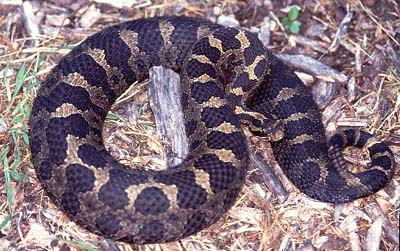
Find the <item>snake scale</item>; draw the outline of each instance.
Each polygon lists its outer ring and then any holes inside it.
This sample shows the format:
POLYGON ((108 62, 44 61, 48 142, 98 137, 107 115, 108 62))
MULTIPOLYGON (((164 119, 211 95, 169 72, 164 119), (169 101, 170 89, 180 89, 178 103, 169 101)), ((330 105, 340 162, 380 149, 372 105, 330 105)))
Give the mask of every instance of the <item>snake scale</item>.
POLYGON ((254 132, 263 135, 278 135, 271 144, 274 155, 287 177, 303 192, 312 198, 333 203, 347 202, 375 192, 385 186, 393 174, 393 154, 389 148, 364 131, 350 129, 338 133, 327 143, 320 113, 310 93, 294 73, 275 56, 266 50, 254 34, 239 28, 226 28, 202 19, 187 17, 159 17, 134 20, 107 28, 89 37, 61 60, 42 84, 33 105, 30 122, 30 141, 33 164, 40 180, 53 200, 69 217, 93 232, 111 239, 140 244, 174 241, 195 233, 215 222, 231 207, 243 185, 249 160, 246 142, 240 125, 247 125, 254 132), (147 79, 149 67, 160 65, 180 73, 182 85, 181 101, 190 153, 180 165, 160 171, 136 169, 124 166, 110 156, 102 142, 102 128, 107 113, 114 102, 130 85, 147 79), (369 169, 354 174, 347 170, 341 150, 346 146, 367 147, 371 158, 369 169))

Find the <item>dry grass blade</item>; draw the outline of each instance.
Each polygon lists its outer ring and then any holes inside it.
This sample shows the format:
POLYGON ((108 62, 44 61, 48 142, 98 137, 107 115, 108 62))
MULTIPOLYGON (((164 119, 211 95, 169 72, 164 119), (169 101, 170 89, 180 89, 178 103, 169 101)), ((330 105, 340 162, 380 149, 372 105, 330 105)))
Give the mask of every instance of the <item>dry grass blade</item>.
POLYGON ((392 41, 393 42, 399 46, 400 46, 400 42, 394 37, 393 36, 381 23, 379 20, 379 18, 373 14, 373 13, 369 8, 365 7, 365 5, 359 0, 358 1, 359 6, 363 9, 375 24, 386 33, 386 34, 392 41))

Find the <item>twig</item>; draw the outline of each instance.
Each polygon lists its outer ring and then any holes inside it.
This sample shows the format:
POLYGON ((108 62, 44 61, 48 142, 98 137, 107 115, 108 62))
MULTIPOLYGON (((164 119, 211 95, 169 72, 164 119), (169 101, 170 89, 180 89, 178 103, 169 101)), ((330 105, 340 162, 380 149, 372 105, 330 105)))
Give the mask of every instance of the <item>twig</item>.
POLYGON ((250 141, 248 141, 249 143, 250 158, 257 168, 262 174, 263 178, 263 180, 268 188, 278 199, 279 203, 283 203, 288 197, 288 193, 284 187, 282 183, 272 168, 266 161, 262 155, 261 153, 256 152, 252 146, 250 141))
POLYGON ((394 226, 393 225, 389 220, 386 215, 381 209, 377 203, 372 203, 368 205, 365 208, 366 213, 375 221, 379 218, 381 218, 383 222, 383 228, 385 232, 385 236, 390 240, 397 245, 399 245, 399 229, 394 226))
POLYGON ((334 39, 331 44, 331 45, 328 49, 328 51, 332 52, 336 50, 340 43, 344 34, 346 33, 348 26, 348 25, 352 19, 353 15, 353 11, 351 10, 349 11, 348 11, 346 15, 342 20, 335 35, 334 39))
POLYGON ((271 22, 269 17, 265 17, 263 21, 260 26, 260 32, 258 33, 258 37, 262 42, 265 47, 267 47, 270 43, 271 31, 270 33, 271 26, 271 22))
POLYGON ((291 65, 296 68, 298 68, 306 72, 317 76, 324 77, 332 78, 340 82, 344 82, 347 81, 347 77, 345 74, 341 73, 325 64, 317 60, 307 56, 301 55, 296 55, 280 54, 276 56, 286 63, 291 65))
POLYGON ((327 52, 327 50, 320 45, 318 41, 312 39, 299 35, 292 35, 291 38, 292 38, 298 43, 309 47, 314 50, 323 54, 326 54, 327 52))
POLYGON ((33 46, 37 46, 39 44, 39 40, 40 34, 38 24, 37 24, 31 3, 28 1, 26 1, 22 3, 21 7, 21 11, 22 19, 29 36, 34 39, 33 40, 33 46))
POLYGON ((188 153, 188 144, 184 124, 182 108, 180 102, 180 82, 179 75, 171 70, 167 70, 162 67, 154 67, 150 70, 149 93, 149 97, 150 105, 154 114, 156 123, 157 131, 163 144, 165 157, 166 166, 169 167, 179 164, 188 153))

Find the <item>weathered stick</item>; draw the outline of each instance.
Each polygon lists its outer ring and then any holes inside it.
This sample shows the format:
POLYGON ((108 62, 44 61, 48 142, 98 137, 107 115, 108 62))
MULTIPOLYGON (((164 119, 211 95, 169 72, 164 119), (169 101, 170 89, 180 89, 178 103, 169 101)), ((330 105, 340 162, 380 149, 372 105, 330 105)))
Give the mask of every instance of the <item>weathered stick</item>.
POLYGON ((150 69, 149 86, 149 95, 150 105, 155 117, 157 131, 163 144, 166 166, 169 167, 179 164, 186 156, 188 152, 188 144, 184 126, 182 107, 180 103, 180 80, 179 75, 171 70, 164 69, 163 67, 154 67, 150 69))

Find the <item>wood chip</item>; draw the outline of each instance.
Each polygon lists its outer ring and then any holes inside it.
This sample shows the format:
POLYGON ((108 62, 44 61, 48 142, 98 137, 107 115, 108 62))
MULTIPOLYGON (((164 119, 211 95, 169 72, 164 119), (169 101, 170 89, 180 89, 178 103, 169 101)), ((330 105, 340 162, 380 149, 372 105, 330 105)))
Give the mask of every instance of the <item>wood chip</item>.
POLYGON ((94 6, 96 5, 91 5, 85 12, 81 17, 81 18, 79 22, 81 27, 85 29, 89 28, 90 27, 98 21, 101 16, 101 13, 99 9, 94 6))
POLYGON ((47 25, 56 26, 62 26, 70 24, 70 20, 67 15, 67 14, 52 15, 48 14, 47 16, 46 14, 46 23, 47 25))
POLYGON ((137 7, 143 7, 151 5, 151 1, 149 0, 94 0, 94 2, 100 3, 107 4, 120 9, 123 8, 130 8, 135 5, 137 7))
POLYGON ((22 5, 23 1, 21 0, 0 0, 0 5, 18 5, 16 6, 22 5))
POLYGON ((312 240, 312 245, 317 248, 320 249, 329 239, 329 237, 327 236, 315 236, 312 240))
POLYGON ((351 215, 351 216, 345 218, 350 218, 349 222, 347 223, 348 227, 349 235, 349 240, 351 248, 352 251, 362 251, 360 237, 359 239, 358 229, 359 231, 355 216, 351 215))
POLYGON ((229 27, 237 27, 239 26, 239 22, 232 16, 228 16, 222 15, 218 17, 217 23, 224 26, 229 27))
POLYGON ((340 118, 339 120, 338 118, 336 125, 339 127, 360 127, 364 128, 368 126, 369 123, 368 118, 363 119, 361 118, 340 118))
POLYGON ((340 24, 333 40, 329 48, 327 49, 331 52, 336 51, 344 35, 347 31, 348 25, 351 21, 353 17, 353 11, 349 11, 346 15, 342 20, 340 24))
POLYGON ((250 157, 252 161, 257 168, 262 173, 263 179, 264 182, 269 189, 278 199, 280 203, 283 203, 288 197, 288 193, 283 186, 282 182, 280 180, 272 168, 266 161, 263 156, 259 153, 255 153, 255 152, 252 146, 249 146, 250 150, 250 157))
POLYGON ((387 219, 387 215, 383 213, 378 204, 374 203, 370 203, 370 204, 366 206, 365 210, 370 217, 374 220, 374 222, 379 218, 381 217, 383 222, 383 228, 385 231, 385 236, 390 240, 397 245, 399 245, 399 228, 397 228, 387 219))
POLYGON ((30 38, 31 36, 33 45, 36 46, 39 44, 39 40, 40 34, 38 25, 36 21, 35 15, 30 1, 26 1, 22 3, 21 13, 24 25, 28 33, 28 34, 30 38))
POLYGON ((291 39, 296 43, 303 45, 323 54, 327 53, 327 49, 324 48, 321 44, 321 42, 315 40, 299 35, 293 35, 288 39, 291 39))
POLYGON ((260 32, 258 33, 258 37, 266 48, 270 43, 271 24, 270 18, 269 17, 265 17, 263 21, 260 25, 260 32))
POLYGON ((326 107, 337 94, 339 92, 339 88, 338 84, 322 80, 318 80, 311 88, 311 89, 314 99, 319 107, 322 108, 326 107))
POLYGON ((368 231, 366 240, 365 241, 364 250, 373 251, 379 251, 380 249, 380 244, 382 235, 383 217, 378 217, 373 223, 368 231))
POLYGON ((294 67, 302 70, 306 72, 322 78, 325 77, 331 78, 342 83, 347 80, 347 76, 344 74, 317 60, 307 56, 303 55, 295 55, 283 54, 279 54, 278 57, 279 58, 286 63, 294 67))
POLYGON ((352 75, 347 83, 347 95, 349 102, 353 102, 355 100, 356 94, 356 83, 354 75, 353 77, 352 75))

